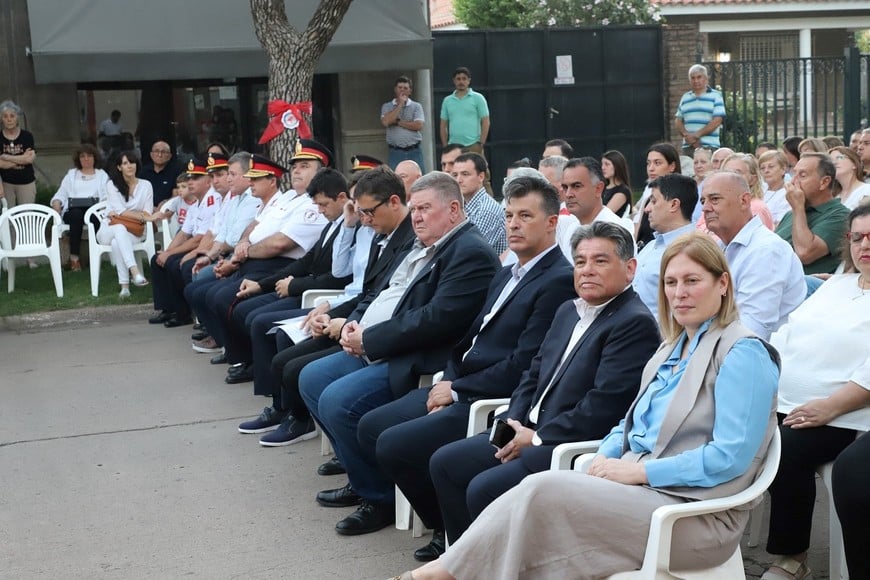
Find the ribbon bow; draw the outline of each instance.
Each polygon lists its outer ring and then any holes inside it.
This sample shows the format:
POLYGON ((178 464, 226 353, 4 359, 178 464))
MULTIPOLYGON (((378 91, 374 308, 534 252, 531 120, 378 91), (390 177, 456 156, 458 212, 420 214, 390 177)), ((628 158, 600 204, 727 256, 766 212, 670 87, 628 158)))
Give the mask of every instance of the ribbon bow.
POLYGON ((312 102, 308 101, 290 104, 282 100, 273 100, 268 103, 267 110, 270 120, 260 139, 258 144, 264 144, 278 136, 286 129, 298 129, 298 137, 309 140, 312 136, 310 128, 303 115, 312 115, 312 102))

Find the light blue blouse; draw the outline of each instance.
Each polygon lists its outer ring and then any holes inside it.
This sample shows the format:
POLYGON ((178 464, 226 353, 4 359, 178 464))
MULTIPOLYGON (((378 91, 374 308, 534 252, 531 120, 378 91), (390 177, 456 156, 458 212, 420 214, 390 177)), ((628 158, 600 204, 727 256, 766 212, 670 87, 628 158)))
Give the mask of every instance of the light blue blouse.
MULTIPOLYGON (((714 393, 715 411, 712 440, 706 444, 674 456, 648 460, 644 464, 651 487, 687 486, 712 487, 730 480, 745 472, 763 441, 779 379, 779 370, 760 340, 744 338, 736 342, 724 359, 716 380, 714 393)), ((689 346, 688 356, 680 362, 680 354, 687 338, 685 333, 678 339, 670 356, 659 368, 654 379, 638 401, 633 411, 633 424, 628 436, 629 450, 641 454, 653 452, 667 409, 690 359, 710 324, 709 320, 701 326, 689 346)), ((598 452, 613 459, 621 456, 625 419, 604 438, 598 452)))

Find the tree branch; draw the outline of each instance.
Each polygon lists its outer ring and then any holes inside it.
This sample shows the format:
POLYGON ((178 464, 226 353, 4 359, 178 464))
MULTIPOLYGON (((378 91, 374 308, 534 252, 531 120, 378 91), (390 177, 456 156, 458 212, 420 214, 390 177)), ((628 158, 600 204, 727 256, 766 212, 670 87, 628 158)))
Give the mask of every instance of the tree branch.
POLYGON ((353 0, 321 0, 310 21, 304 33, 306 40, 306 48, 313 57, 316 62, 325 50, 341 22, 350 5, 353 0))

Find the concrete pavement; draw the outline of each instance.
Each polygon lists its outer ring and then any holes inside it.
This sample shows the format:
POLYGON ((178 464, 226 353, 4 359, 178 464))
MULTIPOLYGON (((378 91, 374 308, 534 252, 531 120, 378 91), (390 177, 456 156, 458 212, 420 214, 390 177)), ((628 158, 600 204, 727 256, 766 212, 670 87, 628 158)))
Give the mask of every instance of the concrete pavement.
MULTIPOLYGON (((353 510, 320 508, 314 501, 316 491, 345 484, 344 476, 321 478, 314 472, 322 460, 318 439, 274 450, 259 447, 256 436, 238 434, 236 424, 257 414, 268 401, 251 395, 251 384, 227 385, 223 382, 224 367, 216 367, 190 349, 190 327, 169 330, 144 323, 150 308, 135 306, 29 316, 0 320, 0 578, 176 578, 180 577, 268 579, 281 578, 387 578, 415 565, 410 553, 427 541, 393 529, 355 538, 339 537, 333 530, 334 523, 353 510)), ((816 579, 827 578, 827 506, 824 492, 819 494, 810 563, 816 579)), ((771 559, 760 549, 743 549, 750 579, 758 577, 771 559)))

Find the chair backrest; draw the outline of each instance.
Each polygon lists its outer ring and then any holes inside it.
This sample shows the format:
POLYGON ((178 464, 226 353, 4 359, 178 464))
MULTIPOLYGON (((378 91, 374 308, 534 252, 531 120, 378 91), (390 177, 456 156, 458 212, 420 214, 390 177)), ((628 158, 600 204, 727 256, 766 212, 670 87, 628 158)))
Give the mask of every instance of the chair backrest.
POLYGON ((103 220, 106 216, 108 212, 108 203, 105 201, 101 201, 91 206, 86 212, 84 216, 84 224, 90 224, 90 218, 95 215, 97 216, 98 220, 103 220))
POLYGON ((0 236, 5 247, 12 249, 14 240, 14 249, 21 250, 32 248, 46 248, 48 244, 46 238, 46 229, 50 222, 54 225, 60 224, 60 216, 51 208, 38 204, 21 204, 3 213, 0 217, 0 236))

